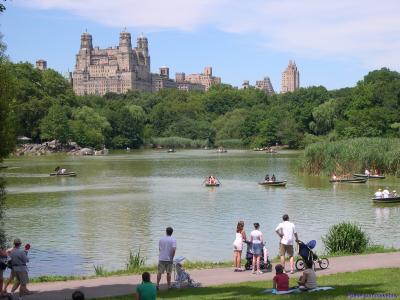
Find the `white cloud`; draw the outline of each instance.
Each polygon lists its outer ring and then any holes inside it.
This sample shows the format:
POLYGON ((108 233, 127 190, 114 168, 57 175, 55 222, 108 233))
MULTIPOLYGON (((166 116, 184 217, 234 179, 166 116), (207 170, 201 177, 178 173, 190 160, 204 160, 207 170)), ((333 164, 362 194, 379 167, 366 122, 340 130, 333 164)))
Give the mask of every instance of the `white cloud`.
POLYGON ((279 51, 285 51, 297 56, 352 60, 356 61, 368 67, 379 67, 383 65, 398 69, 400 65, 400 44, 398 40, 400 33, 400 2, 396 0, 251 0, 149 0, 143 1, 127 0, 20 0, 21 4, 39 9, 55 9, 66 10, 85 18, 111 26, 124 27, 138 27, 150 30, 173 29, 188 31, 205 26, 212 26, 222 31, 240 34, 252 34, 266 47, 279 51))

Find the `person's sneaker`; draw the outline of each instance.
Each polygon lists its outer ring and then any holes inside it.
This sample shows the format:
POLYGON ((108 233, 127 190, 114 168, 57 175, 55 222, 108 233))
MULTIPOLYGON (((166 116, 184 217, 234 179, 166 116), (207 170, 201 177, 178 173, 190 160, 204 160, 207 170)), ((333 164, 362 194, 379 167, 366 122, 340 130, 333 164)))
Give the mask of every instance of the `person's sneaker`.
POLYGON ((262 271, 258 271, 257 274, 260 275, 264 273, 262 271))
POLYGON ((253 269, 252 274, 256 274, 256 270, 255 272, 253 269))

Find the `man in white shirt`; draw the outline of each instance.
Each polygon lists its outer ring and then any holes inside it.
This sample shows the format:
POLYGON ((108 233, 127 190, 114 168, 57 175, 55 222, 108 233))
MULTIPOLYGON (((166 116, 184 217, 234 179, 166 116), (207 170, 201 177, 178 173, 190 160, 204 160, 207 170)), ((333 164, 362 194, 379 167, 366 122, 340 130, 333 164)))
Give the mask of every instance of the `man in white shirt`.
POLYGON ((390 193, 387 187, 383 190, 382 195, 383 193, 383 198, 389 198, 390 193))
POLYGON ((176 238, 172 237, 173 229, 174 228, 168 227, 166 229, 166 236, 162 237, 159 241, 159 259, 157 279, 157 290, 159 289, 159 285, 162 275, 165 271, 167 274, 167 283, 169 288, 171 285, 171 281, 172 265, 176 250, 176 238))
POLYGON ((375 192, 374 197, 377 198, 382 198, 383 196, 381 188, 380 190, 379 188, 377 192, 375 192))
POLYGON ((293 243, 294 241, 298 242, 298 237, 297 232, 293 223, 289 222, 289 216, 286 214, 282 216, 283 222, 278 225, 276 229, 276 232, 280 238, 280 247, 279 252, 281 264, 285 269, 285 253, 287 253, 290 259, 290 263, 291 273, 294 274, 294 257, 293 259, 294 252, 293 243))

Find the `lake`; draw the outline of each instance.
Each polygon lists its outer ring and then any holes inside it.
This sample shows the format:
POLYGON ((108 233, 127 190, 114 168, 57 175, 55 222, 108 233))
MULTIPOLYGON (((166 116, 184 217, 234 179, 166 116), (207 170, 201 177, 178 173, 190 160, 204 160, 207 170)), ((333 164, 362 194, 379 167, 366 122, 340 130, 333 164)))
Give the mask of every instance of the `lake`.
POLYGON ((287 213, 296 225, 300 239, 307 241, 311 239, 317 239, 317 252, 322 252, 324 248, 321 238, 330 226, 342 221, 357 221, 368 233, 374 243, 400 248, 400 205, 377 205, 372 203, 371 197, 378 188, 388 187, 392 190, 399 188, 399 180, 394 177, 382 180, 369 181, 365 184, 330 184, 327 177, 305 176, 297 171, 297 161, 302 152, 283 151, 277 154, 239 150, 231 150, 221 155, 212 150, 179 150, 175 153, 168 153, 164 150, 140 150, 127 153, 115 153, 105 156, 80 157, 57 154, 47 156, 10 158, 4 162, 10 168, 1 170, 0 174, 6 178, 8 192, 5 230, 10 239, 18 237, 32 245, 30 268, 30 274, 34 276, 46 274, 94 274, 94 265, 101 265, 110 270, 124 268, 130 250, 140 250, 149 264, 157 262, 158 250, 158 239, 164 235, 166 226, 172 226, 178 243, 177 255, 182 255, 193 261, 229 261, 233 256, 232 246, 237 222, 244 219, 246 232, 250 233, 253 222, 259 222, 271 256, 277 256, 279 238, 274 231, 283 214, 287 213), (262 180, 266 173, 289 181, 286 188, 261 187, 257 182, 262 180), (78 173, 77 177, 66 178, 48 177, 57 165, 78 173), (207 188, 201 184, 208 174, 215 174, 223 184, 218 188, 207 188))

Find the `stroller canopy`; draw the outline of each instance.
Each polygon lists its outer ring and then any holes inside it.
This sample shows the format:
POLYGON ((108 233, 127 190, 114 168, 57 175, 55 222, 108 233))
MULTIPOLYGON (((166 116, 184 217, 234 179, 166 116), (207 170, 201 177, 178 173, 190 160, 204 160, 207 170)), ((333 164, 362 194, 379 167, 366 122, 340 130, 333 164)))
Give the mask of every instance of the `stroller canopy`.
POLYGON ((310 249, 311 249, 315 248, 316 244, 316 240, 312 240, 308 242, 307 245, 310 249))

